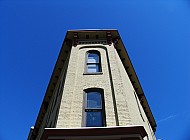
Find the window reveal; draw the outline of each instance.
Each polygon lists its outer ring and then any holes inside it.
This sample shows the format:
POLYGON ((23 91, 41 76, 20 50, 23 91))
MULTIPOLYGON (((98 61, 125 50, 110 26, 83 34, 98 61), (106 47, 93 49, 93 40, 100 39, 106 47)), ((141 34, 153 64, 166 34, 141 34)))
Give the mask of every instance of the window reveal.
POLYGON ((87 68, 86 69, 87 73, 92 73, 101 72, 100 56, 100 53, 97 51, 89 51, 87 54, 87 68))
POLYGON ((85 122, 84 122, 86 127, 98 127, 105 126, 104 123, 105 123, 104 118, 105 117, 104 113, 103 98, 103 93, 102 95, 101 91, 94 89, 95 90, 90 90, 85 92, 85 122))

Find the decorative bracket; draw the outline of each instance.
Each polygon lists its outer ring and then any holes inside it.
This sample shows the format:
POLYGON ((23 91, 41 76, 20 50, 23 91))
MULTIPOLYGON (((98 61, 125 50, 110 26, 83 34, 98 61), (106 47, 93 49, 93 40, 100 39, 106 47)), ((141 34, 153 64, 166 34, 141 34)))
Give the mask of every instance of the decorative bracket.
POLYGON ((111 46, 112 42, 112 37, 111 32, 107 32, 107 41, 109 46, 111 46))
POLYGON ((74 46, 75 48, 78 44, 78 33, 76 32, 74 32, 74 46))
POLYGON ((113 42, 114 46, 117 45, 118 42, 120 38, 119 37, 119 36, 115 38, 114 37, 113 42))

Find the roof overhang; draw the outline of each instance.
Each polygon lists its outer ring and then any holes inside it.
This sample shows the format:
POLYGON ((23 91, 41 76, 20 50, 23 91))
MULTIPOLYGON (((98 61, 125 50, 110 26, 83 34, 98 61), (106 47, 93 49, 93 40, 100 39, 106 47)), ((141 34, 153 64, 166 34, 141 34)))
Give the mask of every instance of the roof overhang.
POLYGON ((126 126, 124 127, 92 127, 74 128, 70 129, 66 128, 45 128, 41 138, 41 140, 45 140, 52 139, 50 140, 61 139, 67 140, 78 139, 76 140, 84 139, 89 140, 87 139, 92 139, 96 140, 102 139, 106 140, 111 139, 115 139, 130 138, 136 140, 142 140, 147 134, 143 126, 126 126))

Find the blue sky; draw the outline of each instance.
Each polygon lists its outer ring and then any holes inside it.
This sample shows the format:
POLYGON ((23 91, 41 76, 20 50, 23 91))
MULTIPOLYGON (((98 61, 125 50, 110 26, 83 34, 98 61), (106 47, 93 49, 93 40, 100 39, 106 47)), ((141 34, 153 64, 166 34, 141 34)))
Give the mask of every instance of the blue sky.
POLYGON ((34 125, 52 72, 65 35, 67 30, 72 29, 87 29, 91 28, 106 29, 110 28, 118 29, 127 50, 131 59, 144 91, 158 126, 156 133, 157 139, 170 140, 186 140, 190 139, 190 107, 189 103, 190 97, 189 91, 190 83, 190 62, 190 0, 120 0, 116 1, 110 0, 80 0, 82 1, 74 0, 67 1, 59 0, 55 1, 51 0, 22 0, 13 1, 9 0, 0 0, 0 97, 1 118, 0 136, 0 140, 23 140, 27 138, 30 127, 34 125))

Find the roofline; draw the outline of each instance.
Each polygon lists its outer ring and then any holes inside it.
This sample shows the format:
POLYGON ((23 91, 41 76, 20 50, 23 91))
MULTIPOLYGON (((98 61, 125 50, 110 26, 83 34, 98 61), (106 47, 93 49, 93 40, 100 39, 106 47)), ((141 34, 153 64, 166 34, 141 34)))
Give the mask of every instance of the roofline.
POLYGON ((75 29, 77 30, 72 29, 74 30, 69 30, 66 32, 81 32, 94 31, 94 32, 101 31, 119 31, 116 29, 75 29))

